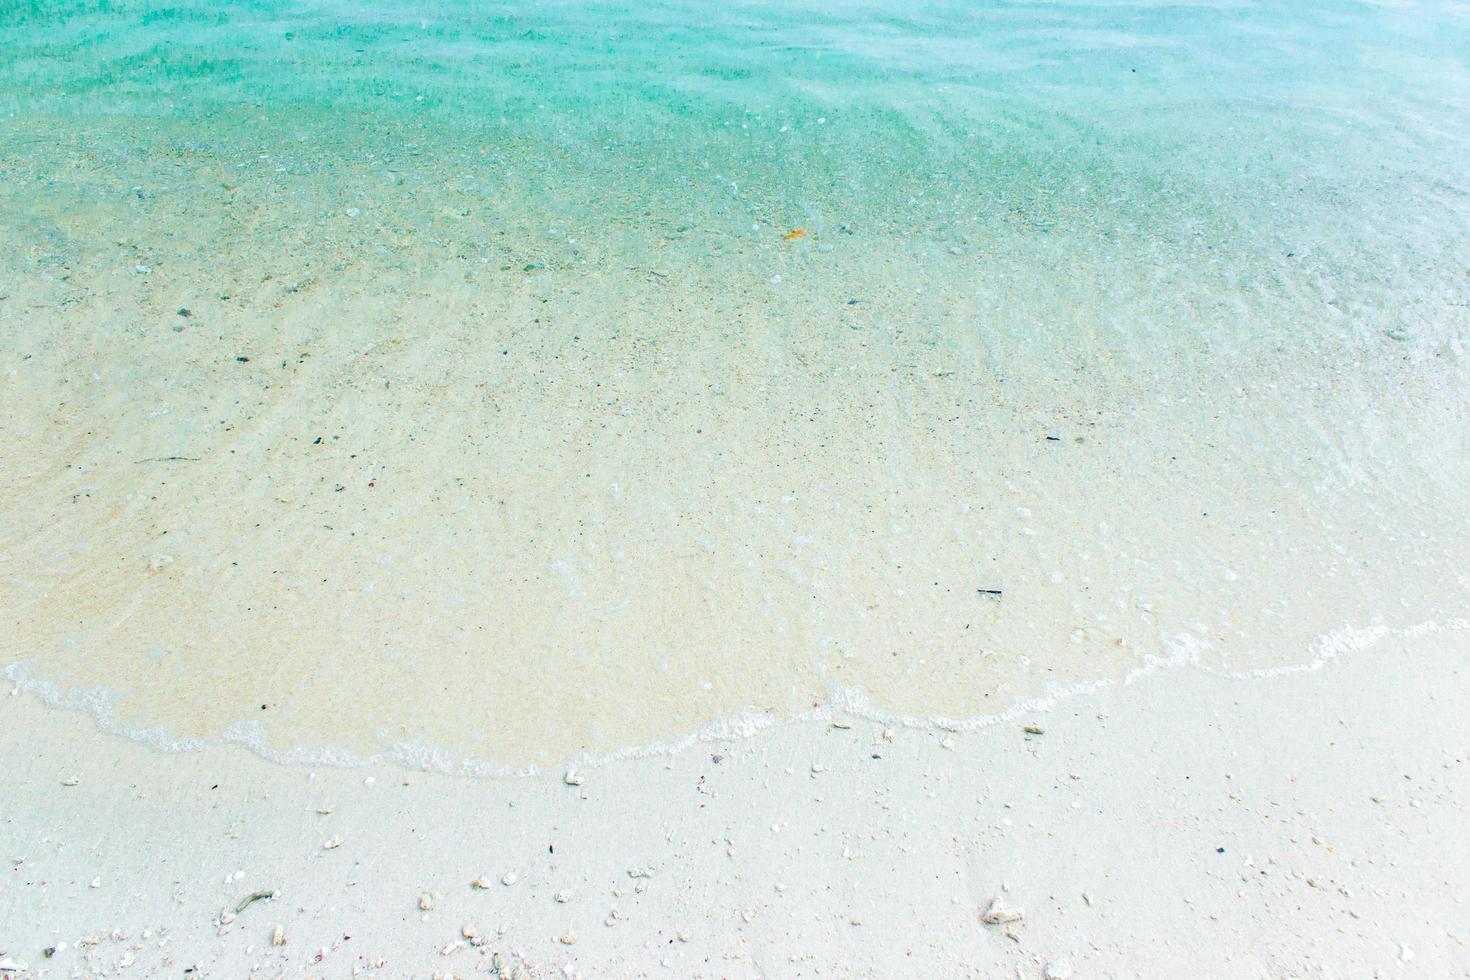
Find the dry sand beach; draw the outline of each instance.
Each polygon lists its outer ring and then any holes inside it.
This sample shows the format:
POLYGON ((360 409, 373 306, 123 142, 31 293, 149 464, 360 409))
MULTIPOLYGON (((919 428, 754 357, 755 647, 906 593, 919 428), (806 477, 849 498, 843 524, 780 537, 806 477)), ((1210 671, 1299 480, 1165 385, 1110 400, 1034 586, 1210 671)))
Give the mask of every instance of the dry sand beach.
POLYGON ((491 781, 375 765, 356 770, 278 767, 232 746, 173 756, 107 736, 22 694, 0 702, 8 797, 27 801, 4 815, 7 964, 36 976, 623 977, 1453 977, 1470 971, 1465 883, 1470 861, 1463 813, 1470 802, 1470 679, 1465 632, 1390 638, 1306 672, 1243 680, 1170 670, 966 733, 888 727, 849 717, 787 726, 744 740, 707 742, 670 756, 630 760, 563 779, 491 781))
POLYGON ((0 849, 0 975, 68 976, 1409 977, 1467 976, 1470 519, 1470 18, 1455 4, 850 4, 550 3, 78 0, 0 5, 0 849))

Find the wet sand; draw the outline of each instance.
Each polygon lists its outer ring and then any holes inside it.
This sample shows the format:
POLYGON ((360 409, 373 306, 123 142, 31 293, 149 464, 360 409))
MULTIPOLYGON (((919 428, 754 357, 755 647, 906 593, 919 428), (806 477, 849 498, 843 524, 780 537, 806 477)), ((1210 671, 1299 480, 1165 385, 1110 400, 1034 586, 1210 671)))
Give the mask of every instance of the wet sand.
POLYGON ((1451 976, 1470 968, 1464 917, 1470 850, 1462 831, 1470 786, 1466 631, 1387 641, 1312 671, 1242 681, 1175 669, 979 732, 891 730, 858 719, 780 728, 746 740, 702 745, 666 758, 629 760, 561 779, 487 780, 377 766, 349 770, 274 766, 236 746, 169 755, 100 732, 81 715, 48 709, 22 694, 0 700, 1 793, 13 802, 0 825, 8 868, 0 893, 3 961, 28 965, 33 976, 174 975, 191 966, 206 976, 486 976, 589 977, 1014 976, 1159 976, 1451 976), (980 920, 995 899, 1023 918, 990 926, 980 920))

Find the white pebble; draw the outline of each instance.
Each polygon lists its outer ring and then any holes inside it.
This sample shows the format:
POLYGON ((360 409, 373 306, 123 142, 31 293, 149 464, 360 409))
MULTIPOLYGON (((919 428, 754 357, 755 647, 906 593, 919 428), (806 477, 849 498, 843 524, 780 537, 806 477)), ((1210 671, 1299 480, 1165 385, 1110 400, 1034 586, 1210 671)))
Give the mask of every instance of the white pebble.
POLYGON ((1073 975, 1073 968, 1070 960, 1063 958, 1046 962, 1043 969, 1043 980, 1069 980, 1073 975))

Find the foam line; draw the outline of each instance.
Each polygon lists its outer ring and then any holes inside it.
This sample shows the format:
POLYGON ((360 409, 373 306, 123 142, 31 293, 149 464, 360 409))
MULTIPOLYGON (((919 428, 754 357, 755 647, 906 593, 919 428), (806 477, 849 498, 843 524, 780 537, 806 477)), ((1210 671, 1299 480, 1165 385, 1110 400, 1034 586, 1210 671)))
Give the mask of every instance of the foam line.
MULTIPOLYGON (((1151 657, 1119 679, 1100 678, 1021 698, 1000 712, 961 718, 893 714, 874 707, 869 694, 861 689, 834 689, 824 705, 785 719, 764 711, 747 710, 718 718, 702 729, 678 738, 635 746, 596 756, 587 755, 567 760, 582 770, 630 759, 677 754, 696 745, 746 740, 774 728, 854 718, 889 727, 951 732, 975 731, 1053 709, 1062 701, 1117 686, 1126 686, 1167 669, 1187 667, 1238 680, 1250 680, 1318 670, 1346 655, 1365 651, 1391 640, 1470 631, 1470 619, 1459 617, 1437 622, 1428 621, 1397 628, 1379 624, 1343 627, 1320 636, 1311 646, 1311 658, 1296 664, 1234 672, 1208 667, 1201 660, 1209 645, 1187 634, 1172 640, 1168 657, 1151 657)), ((12 696, 22 691, 37 697, 49 707, 86 713, 103 732, 141 742, 163 752, 194 752, 221 746, 240 746, 272 762, 288 766, 345 768, 387 765, 412 770, 491 778, 525 778, 541 774, 541 767, 495 764, 441 747, 402 742, 367 757, 336 746, 271 749, 258 721, 240 721, 217 739, 174 738, 162 729, 126 725, 118 720, 113 695, 102 687, 87 687, 68 692, 30 676, 21 663, 12 663, 1 672, 14 686, 12 696)))

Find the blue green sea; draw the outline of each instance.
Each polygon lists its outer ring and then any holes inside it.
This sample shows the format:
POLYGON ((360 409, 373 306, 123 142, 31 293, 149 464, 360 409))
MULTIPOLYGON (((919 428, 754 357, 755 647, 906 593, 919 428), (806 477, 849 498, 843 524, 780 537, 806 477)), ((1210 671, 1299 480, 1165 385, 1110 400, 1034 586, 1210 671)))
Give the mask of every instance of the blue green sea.
POLYGON ((1454 2, 663 2, 0 0, 0 664, 12 681, 121 731, 178 748, 234 740, 286 761, 395 759, 490 772, 590 758, 837 711, 917 724, 980 725, 1013 709, 1170 665, 1245 675, 1308 666, 1360 647, 1391 657, 1394 636, 1466 627, 1470 583, 1470 7, 1454 2))

